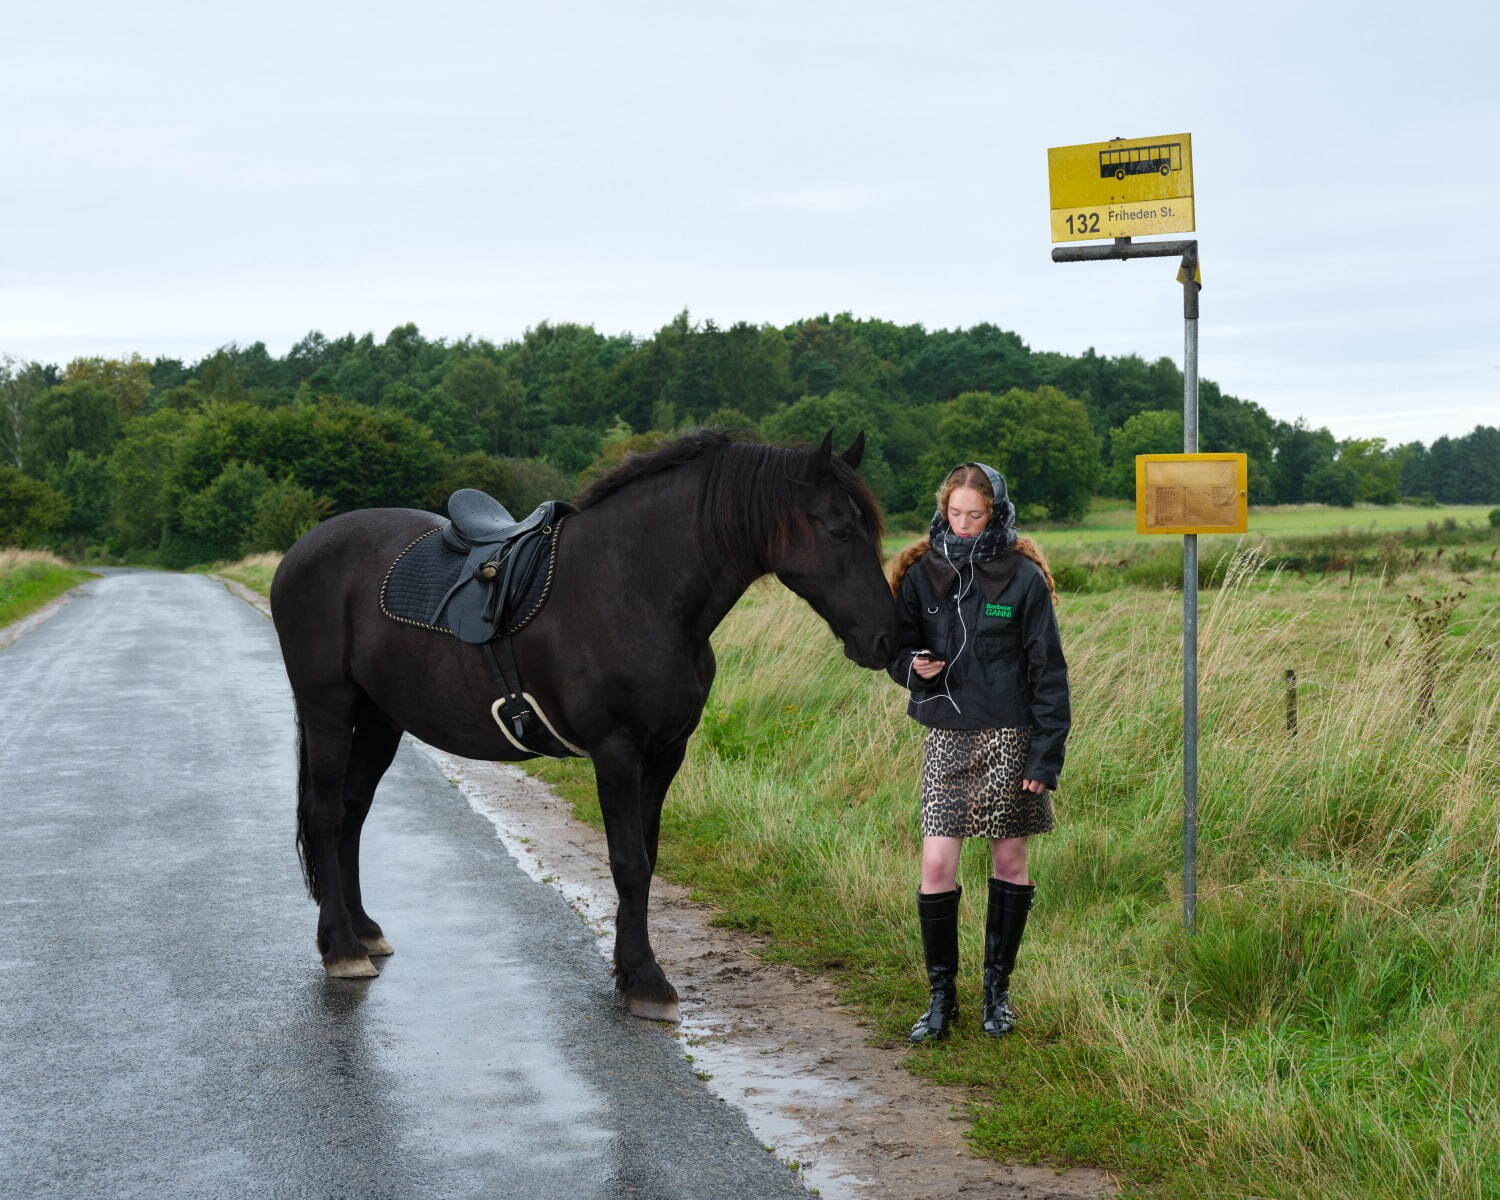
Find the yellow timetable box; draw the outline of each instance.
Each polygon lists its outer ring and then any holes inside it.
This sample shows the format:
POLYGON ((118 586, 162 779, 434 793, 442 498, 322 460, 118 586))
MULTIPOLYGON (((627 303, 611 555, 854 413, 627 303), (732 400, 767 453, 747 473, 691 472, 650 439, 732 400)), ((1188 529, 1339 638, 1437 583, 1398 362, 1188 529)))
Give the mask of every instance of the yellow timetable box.
POLYGON ((1052 241, 1058 242, 1194 231, 1195 215, 1191 135, 1186 133, 1052 148, 1048 150, 1049 183, 1052 241))
POLYGON ((1136 455, 1136 530, 1138 534, 1186 534, 1241 533, 1248 530, 1247 456, 1241 453, 1203 453, 1136 455))

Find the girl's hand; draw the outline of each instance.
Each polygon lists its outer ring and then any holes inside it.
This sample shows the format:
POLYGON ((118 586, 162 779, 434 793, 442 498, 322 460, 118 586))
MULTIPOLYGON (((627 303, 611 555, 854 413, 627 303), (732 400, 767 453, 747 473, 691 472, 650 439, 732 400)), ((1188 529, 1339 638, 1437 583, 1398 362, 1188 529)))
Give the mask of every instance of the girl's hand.
POLYGON ((935 677, 946 665, 946 661, 917 657, 913 659, 912 668, 917 675, 925 680, 929 680, 935 677))
POLYGON ((1021 789, 1028 792, 1039 794, 1048 790, 1045 784, 1039 781, 1031 779, 1024 779, 1021 785, 1021 789))

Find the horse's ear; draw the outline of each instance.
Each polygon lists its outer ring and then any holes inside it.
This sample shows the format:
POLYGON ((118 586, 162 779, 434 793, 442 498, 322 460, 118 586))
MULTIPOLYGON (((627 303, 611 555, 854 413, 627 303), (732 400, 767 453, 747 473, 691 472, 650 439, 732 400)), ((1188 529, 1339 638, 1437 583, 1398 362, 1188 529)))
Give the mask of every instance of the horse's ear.
POLYGON ((857 470, 862 460, 865 447, 865 433, 861 430, 851 444, 840 456, 851 469, 857 470))
POLYGON ((810 486, 816 486, 831 477, 832 433, 831 428, 817 448, 808 452, 793 476, 797 482, 810 486))
POLYGON ((830 428, 814 453, 816 462, 820 466, 825 466, 831 461, 833 429, 830 428))

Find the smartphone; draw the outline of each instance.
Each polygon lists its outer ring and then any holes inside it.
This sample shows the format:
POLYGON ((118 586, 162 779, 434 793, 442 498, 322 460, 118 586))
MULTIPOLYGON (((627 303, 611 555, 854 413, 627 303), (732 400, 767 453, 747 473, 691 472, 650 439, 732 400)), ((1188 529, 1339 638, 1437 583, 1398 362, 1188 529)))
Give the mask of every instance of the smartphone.
POLYGON ((929 650, 919 650, 914 654, 914 658, 932 661, 941 661, 940 656, 929 650))

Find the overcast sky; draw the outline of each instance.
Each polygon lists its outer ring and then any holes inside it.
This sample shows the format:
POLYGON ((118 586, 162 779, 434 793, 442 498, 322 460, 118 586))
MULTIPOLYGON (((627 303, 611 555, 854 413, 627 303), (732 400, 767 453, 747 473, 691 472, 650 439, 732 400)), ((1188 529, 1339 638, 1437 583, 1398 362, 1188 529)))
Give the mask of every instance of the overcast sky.
POLYGON ((1500 20, 1492 3, 957 3, 467 3, 10 3, 0 50, 0 117, 7 181, 0 193, 0 354, 58 362, 83 354, 197 357, 224 343, 262 340, 278 355, 310 329, 378 334, 412 320, 430 337, 511 339, 542 320, 590 322, 603 331, 648 334, 685 307, 700 319, 781 323, 828 310, 947 327, 994 321, 1041 350, 1182 356, 1176 261, 1051 264, 1045 149, 1052 145, 1191 132, 1203 270, 1201 372, 1281 418, 1305 417, 1342 435, 1426 440, 1500 422, 1496 201, 1500 193, 1500 20))

